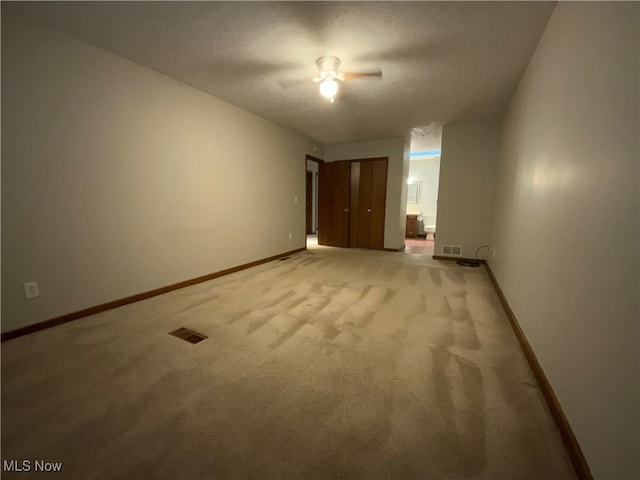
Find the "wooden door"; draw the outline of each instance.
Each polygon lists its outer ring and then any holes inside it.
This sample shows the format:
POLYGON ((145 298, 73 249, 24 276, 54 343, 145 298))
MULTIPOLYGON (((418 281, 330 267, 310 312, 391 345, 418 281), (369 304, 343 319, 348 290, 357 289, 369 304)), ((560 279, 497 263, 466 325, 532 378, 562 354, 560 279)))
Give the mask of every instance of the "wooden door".
POLYGON ((350 181, 351 173, 349 161, 320 163, 318 182, 318 244, 342 247, 349 247, 349 215, 350 181))
POLYGON ((351 209, 349 247, 382 249, 384 246, 384 224, 386 200, 387 158, 371 160, 353 161, 351 165, 351 209))
POLYGON ((384 228, 385 222, 386 200, 387 176, 388 161, 386 158, 372 161, 371 208, 370 217, 371 215, 370 225, 370 248, 379 249, 384 249, 384 228))
POLYGON ((313 233, 312 203, 313 183, 313 172, 307 170, 306 175, 306 233, 309 234, 313 233))
POLYGON ((365 161, 354 161, 351 165, 351 210, 352 214, 350 218, 350 239, 349 246, 359 248, 370 248, 371 213, 371 198, 372 166, 371 162, 365 161))

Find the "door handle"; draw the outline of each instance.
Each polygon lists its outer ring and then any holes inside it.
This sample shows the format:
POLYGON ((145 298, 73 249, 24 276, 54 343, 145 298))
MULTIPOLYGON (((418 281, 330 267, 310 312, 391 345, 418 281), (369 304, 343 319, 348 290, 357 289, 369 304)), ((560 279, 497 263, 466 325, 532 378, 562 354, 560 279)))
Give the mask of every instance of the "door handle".
POLYGON ((371 212, 371 208, 369 208, 368 210, 367 208, 367 213, 370 213, 371 212))
POLYGON ((349 210, 350 209, 346 208, 342 211, 347 212, 349 212, 349 210))

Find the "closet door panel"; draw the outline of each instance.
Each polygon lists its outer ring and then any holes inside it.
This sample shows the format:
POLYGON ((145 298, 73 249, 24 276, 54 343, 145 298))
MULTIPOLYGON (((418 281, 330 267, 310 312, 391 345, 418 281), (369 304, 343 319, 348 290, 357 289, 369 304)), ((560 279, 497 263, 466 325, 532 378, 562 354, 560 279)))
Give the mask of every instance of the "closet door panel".
POLYGON ((372 175, 373 173, 372 162, 368 161, 357 162, 360 164, 359 188, 358 193, 358 207, 357 212, 354 212, 357 217, 357 239, 354 246, 361 248, 371 248, 370 243, 371 217, 372 187, 372 175))
POLYGON ((349 208, 351 175, 350 162, 331 162, 320 164, 318 183, 319 204, 318 215, 318 244, 342 247, 349 247, 349 208))
POLYGON ((359 219, 357 214, 359 205, 359 193, 360 171, 360 162, 351 162, 351 181, 350 204, 350 224, 349 247, 357 247, 358 229, 359 219))
POLYGON ((371 161, 372 167, 371 184, 370 241, 370 248, 380 249, 384 248, 384 229, 386 201, 387 177, 387 159, 371 161))

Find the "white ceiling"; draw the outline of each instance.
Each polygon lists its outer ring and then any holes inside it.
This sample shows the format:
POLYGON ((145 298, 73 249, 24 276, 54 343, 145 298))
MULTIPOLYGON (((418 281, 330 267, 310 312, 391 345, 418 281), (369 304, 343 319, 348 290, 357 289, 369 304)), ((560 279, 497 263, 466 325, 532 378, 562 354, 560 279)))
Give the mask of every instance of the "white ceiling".
POLYGON ((525 68, 555 4, 539 2, 2 2, 3 9, 116 53, 326 144, 408 135, 417 127, 413 149, 431 149, 440 139, 432 133, 445 123, 499 117, 525 68), (383 79, 354 80, 344 84, 333 105, 321 98, 311 78, 317 74, 316 59, 324 54, 340 57, 343 71, 383 70, 383 79))
POLYGON ((409 133, 411 139, 410 144, 410 152, 429 152, 441 149, 442 129, 442 125, 435 123, 427 125, 412 127, 409 133))

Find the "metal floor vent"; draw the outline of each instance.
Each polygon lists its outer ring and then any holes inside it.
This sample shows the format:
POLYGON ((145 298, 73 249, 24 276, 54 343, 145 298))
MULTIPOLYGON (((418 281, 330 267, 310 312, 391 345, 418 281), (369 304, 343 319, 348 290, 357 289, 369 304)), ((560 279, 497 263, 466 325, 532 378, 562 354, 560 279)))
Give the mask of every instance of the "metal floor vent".
POLYGON ((446 246, 446 245, 442 247, 442 253, 445 255, 451 255, 460 256, 462 255, 462 251, 461 246, 446 246))
POLYGON ((290 259, 292 257, 283 257, 277 260, 282 261, 290 259))
POLYGON ((209 337, 183 327, 168 333, 171 335, 186 341, 190 343, 195 344, 209 337))

